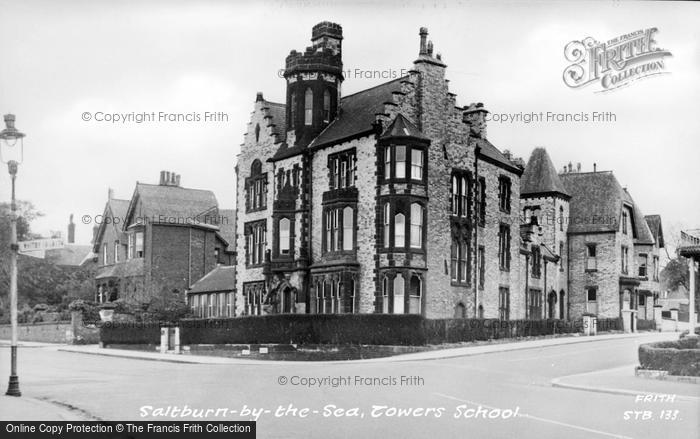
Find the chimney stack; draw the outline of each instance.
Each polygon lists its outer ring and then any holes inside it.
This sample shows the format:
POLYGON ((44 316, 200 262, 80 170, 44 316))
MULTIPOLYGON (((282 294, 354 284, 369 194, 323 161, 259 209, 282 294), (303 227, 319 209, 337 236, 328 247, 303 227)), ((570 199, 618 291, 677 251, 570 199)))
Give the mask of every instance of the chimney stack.
POLYGON ((577 172, 580 172, 581 170, 581 164, 579 161, 577 164, 577 172))
POLYGON ((161 171, 160 176, 160 180, 159 185, 164 186, 173 186, 180 187, 180 175, 174 172, 166 171, 161 171))
POLYGON ((571 173, 572 171, 572 164, 570 161, 568 164, 568 172, 571 173))
POLYGON ((73 244, 75 241, 75 225, 73 221, 73 214, 70 214, 69 220, 68 229, 67 239, 69 244, 73 244))
POLYGON ((421 27, 419 32, 420 38, 420 46, 419 55, 427 55, 428 51, 427 50, 426 39, 427 41, 428 29, 425 27, 421 27))
POLYGON ((112 188, 108 188, 108 200, 112 200, 114 197, 114 192, 112 188))
POLYGON ((593 171, 594 173, 597 172, 597 165, 595 162, 593 165, 593 171))
POLYGON ((479 102, 480 103, 472 103, 464 109, 463 116, 463 122, 470 126, 470 135, 479 138, 486 139, 486 115, 489 112, 484 108, 483 103, 479 102))

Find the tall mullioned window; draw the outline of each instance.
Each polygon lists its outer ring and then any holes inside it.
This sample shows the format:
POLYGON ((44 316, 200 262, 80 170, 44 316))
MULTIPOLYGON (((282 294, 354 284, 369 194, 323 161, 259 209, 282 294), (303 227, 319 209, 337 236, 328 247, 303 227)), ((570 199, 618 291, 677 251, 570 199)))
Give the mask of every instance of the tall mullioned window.
POLYGON ((328 89, 327 88, 324 92, 323 97, 323 119, 324 123, 328 123, 330 120, 330 112, 331 100, 330 93, 328 89))
POLYGON ((251 212, 260 210, 264 210, 267 206, 267 174, 262 172, 262 163, 256 159, 251 165, 251 169, 250 176, 245 180, 246 190, 246 211, 251 212))
POLYGON ((506 271, 510 270, 510 226, 506 224, 501 224, 499 227, 498 241, 499 245, 499 265, 501 270, 506 271))
POLYGON ((355 219, 354 208, 349 205, 344 207, 339 207, 327 208, 324 213, 324 228, 325 232, 324 243, 324 252, 353 251, 355 247, 355 219))
POLYGON ((305 92, 304 103, 304 122, 306 126, 312 125, 313 115, 313 93, 311 89, 307 88, 305 92))
POLYGON ((262 265, 264 261, 264 257, 266 242, 266 221, 262 220, 246 224, 244 229, 246 237, 246 264, 251 266, 262 265))
POLYGON ((511 183, 510 179, 502 175, 499 179, 499 207, 501 211, 508 213, 510 212, 511 198, 511 183))
POLYGON ((328 165, 330 176, 330 189, 340 189, 355 186, 356 164, 356 156, 355 149, 349 149, 351 150, 343 151, 330 155, 328 159, 328 165))
POLYGON ((451 215, 466 218, 471 217, 471 179, 468 173, 455 171, 452 176, 451 193, 451 215))

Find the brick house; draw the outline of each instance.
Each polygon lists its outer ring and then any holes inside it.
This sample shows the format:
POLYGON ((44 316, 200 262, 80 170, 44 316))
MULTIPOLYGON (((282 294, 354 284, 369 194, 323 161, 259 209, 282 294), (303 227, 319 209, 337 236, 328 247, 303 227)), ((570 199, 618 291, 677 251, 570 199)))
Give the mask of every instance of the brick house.
POLYGON ((520 286, 520 178, 524 167, 508 158, 486 138, 485 107, 479 103, 460 108, 449 90, 445 62, 434 51, 425 28, 420 29, 419 54, 407 76, 343 97, 342 27, 324 21, 313 27, 310 47, 303 52, 292 51, 285 61, 286 103, 267 102, 259 92, 236 166, 237 190, 237 230, 236 315, 251 315, 267 313, 417 313, 429 317, 484 317, 525 318, 525 292, 520 286))
POLYGON ((98 256, 98 268, 96 276, 97 297, 100 302, 122 299, 132 302, 146 302, 156 295, 166 292, 184 293, 193 284, 220 264, 233 265, 235 252, 229 244, 235 240, 232 228, 226 238, 227 223, 233 223, 234 211, 218 210, 218 203, 212 191, 185 188, 181 187, 179 174, 162 171, 158 185, 138 183, 130 200, 115 199, 111 191, 95 236, 93 250, 98 256))

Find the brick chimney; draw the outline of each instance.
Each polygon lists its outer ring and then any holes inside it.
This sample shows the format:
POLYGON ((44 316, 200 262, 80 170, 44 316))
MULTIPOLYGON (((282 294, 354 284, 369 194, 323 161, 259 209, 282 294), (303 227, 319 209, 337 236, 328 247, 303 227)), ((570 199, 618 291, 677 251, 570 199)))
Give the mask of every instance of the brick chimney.
POLYGON ((167 171, 161 171, 160 176, 159 185, 164 186, 173 186, 180 187, 180 175, 173 172, 167 171))
POLYGON ((72 245, 75 241, 75 225, 73 221, 73 214, 70 214, 69 220, 67 238, 67 242, 72 245))

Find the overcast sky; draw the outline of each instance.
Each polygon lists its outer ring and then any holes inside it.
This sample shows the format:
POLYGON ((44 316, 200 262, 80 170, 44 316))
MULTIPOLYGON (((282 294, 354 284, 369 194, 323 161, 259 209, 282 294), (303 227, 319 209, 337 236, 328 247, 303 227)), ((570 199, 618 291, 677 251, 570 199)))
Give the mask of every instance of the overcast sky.
MULTIPOLYGON (((76 214, 77 242, 90 243, 92 224, 81 225, 81 216, 101 214, 110 186, 119 198, 130 199, 136 181, 157 183, 161 169, 181 173, 183 186, 214 190, 221 208, 235 208, 235 160, 257 92, 262 90, 266 99, 283 102, 285 84, 278 74, 290 49, 302 50, 309 44, 311 26, 326 19, 342 24, 344 69, 352 71, 342 86, 346 95, 387 81, 379 77, 357 77, 356 69, 400 74, 417 58, 420 26, 427 26, 436 50, 447 64, 447 77, 460 105, 482 101, 492 113, 546 112, 567 113, 614 112, 617 121, 605 123, 489 123, 488 135, 493 144, 526 159, 535 146, 545 146, 558 169, 570 161, 589 172, 596 161, 599 170, 612 170, 646 214, 660 213, 665 223, 700 227, 700 192, 697 188, 700 162, 700 5, 643 2, 511 3, 449 2, 442 1, 336 4, 330 1, 225 2, 97 1, 0 1, 0 112, 17 114, 17 127, 25 133, 25 161, 19 169, 17 197, 32 201, 45 216, 34 224, 35 231, 65 230, 69 214, 76 214), (594 93, 594 88, 570 89, 563 82, 564 46, 571 41, 591 37, 601 41, 653 26, 657 28, 656 43, 674 55, 665 59, 668 74, 655 76, 610 93, 594 93), (224 112, 228 122, 154 123, 113 123, 82 120, 82 113, 224 112)), ((4 168, 0 174, 0 200, 9 200, 9 179, 4 168)))

